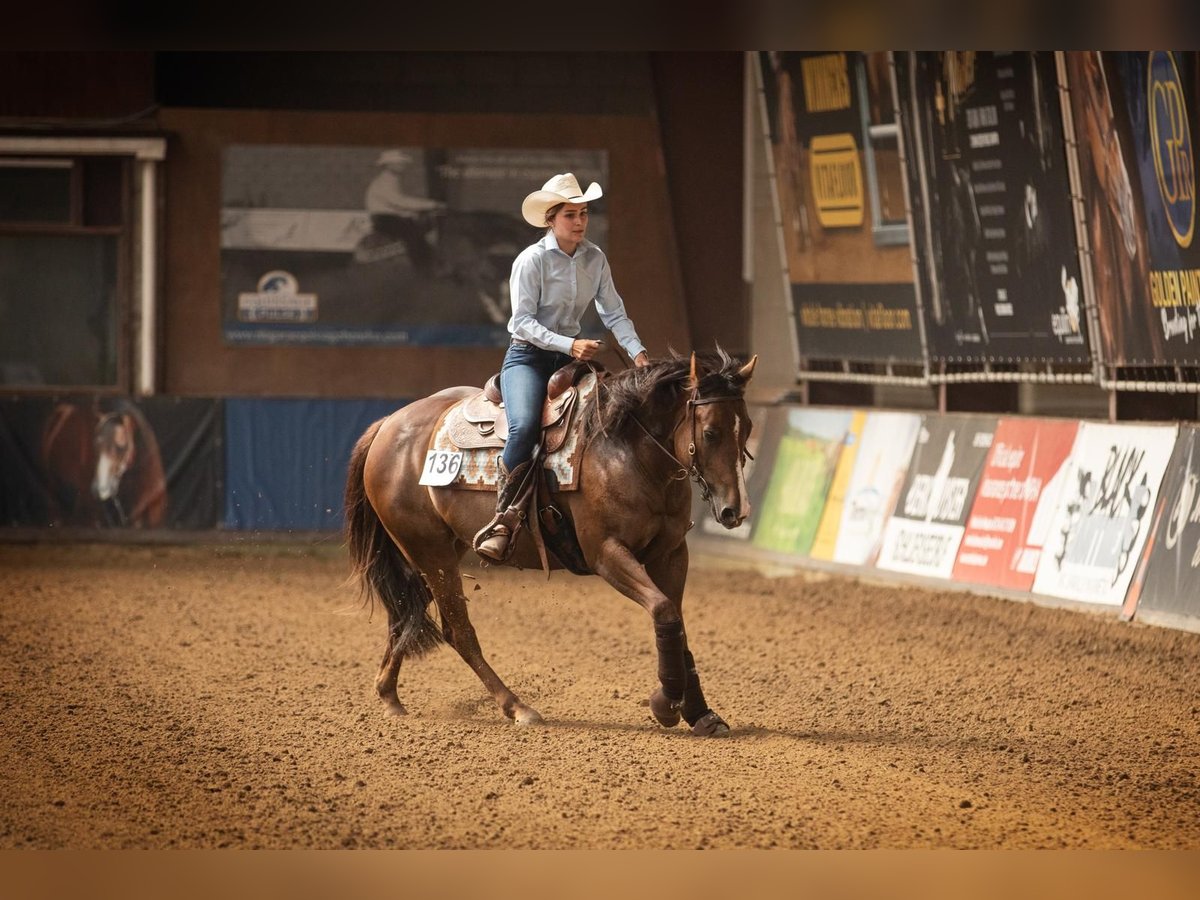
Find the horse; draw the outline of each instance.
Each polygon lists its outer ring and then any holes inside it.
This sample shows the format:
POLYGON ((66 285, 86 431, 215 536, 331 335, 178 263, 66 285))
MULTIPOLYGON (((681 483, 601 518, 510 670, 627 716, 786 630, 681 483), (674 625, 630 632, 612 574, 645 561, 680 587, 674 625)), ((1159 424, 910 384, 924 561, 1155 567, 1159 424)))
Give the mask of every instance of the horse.
MULTIPOLYGON (((706 737, 728 734, 730 726, 707 705, 684 625, 682 606, 689 559, 687 540, 692 504, 689 476, 699 485, 715 519, 726 528, 736 528, 751 512, 743 469, 752 425, 744 398, 758 356, 743 365, 718 347, 715 354, 676 356, 606 376, 578 411, 583 442, 578 491, 554 493, 555 505, 572 524, 587 568, 648 612, 655 632, 658 684, 650 695, 650 710, 662 727, 674 727, 684 718, 695 735, 706 737)), ((418 484, 436 425, 449 407, 479 390, 454 386, 417 401, 368 426, 351 451, 345 496, 346 541, 352 563, 351 576, 369 602, 378 599, 387 611, 389 629, 374 688, 390 714, 407 714, 396 690, 402 661, 448 642, 479 677, 504 715, 516 725, 542 724, 542 716, 509 689, 486 661, 468 614, 459 566, 478 529, 493 516, 494 494, 418 484), (440 614, 440 628, 429 612, 431 602, 440 614)), ((530 569, 541 564, 528 528, 518 533, 507 565, 530 569)), ((550 559, 550 568, 566 567, 550 559)))
POLYGON ((167 503, 166 481, 157 437, 139 409, 129 401, 119 401, 109 410, 100 409, 99 401, 89 404, 59 402, 47 418, 41 433, 39 459, 49 498, 49 519, 52 524, 89 527, 159 527, 165 522, 167 503))

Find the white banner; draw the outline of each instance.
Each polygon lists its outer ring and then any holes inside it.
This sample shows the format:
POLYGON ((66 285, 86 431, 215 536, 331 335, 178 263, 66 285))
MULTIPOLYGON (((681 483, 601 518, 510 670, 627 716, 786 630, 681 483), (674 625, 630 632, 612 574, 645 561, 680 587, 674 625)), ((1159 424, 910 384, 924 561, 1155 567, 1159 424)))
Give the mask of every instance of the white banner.
POLYGON ((1067 468, 1066 479, 1032 586, 1034 592, 1078 601, 1121 606, 1151 525, 1164 472, 1172 454, 1177 430, 1175 425, 1145 426, 1084 423, 1080 428, 1067 468))
POLYGON ((833 561, 853 565, 865 565, 872 562, 878 549, 885 524, 893 509, 897 494, 903 482, 921 423, 921 415, 910 413, 872 412, 867 417, 858 446, 854 468, 845 494, 833 557, 833 561))

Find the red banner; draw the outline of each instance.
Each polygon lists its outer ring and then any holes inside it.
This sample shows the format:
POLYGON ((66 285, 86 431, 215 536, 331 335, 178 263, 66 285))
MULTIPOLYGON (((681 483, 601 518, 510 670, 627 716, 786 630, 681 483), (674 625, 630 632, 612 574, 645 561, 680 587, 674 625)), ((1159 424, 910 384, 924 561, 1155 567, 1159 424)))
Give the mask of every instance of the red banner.
POLYGON ((1025 419, 1004 419, 1000 420, 952 573, 952 579, 1028 591, 1032 586, 1041 554, 1056 507, 1056 502, 1078 428, 1078 422, 1025 419))

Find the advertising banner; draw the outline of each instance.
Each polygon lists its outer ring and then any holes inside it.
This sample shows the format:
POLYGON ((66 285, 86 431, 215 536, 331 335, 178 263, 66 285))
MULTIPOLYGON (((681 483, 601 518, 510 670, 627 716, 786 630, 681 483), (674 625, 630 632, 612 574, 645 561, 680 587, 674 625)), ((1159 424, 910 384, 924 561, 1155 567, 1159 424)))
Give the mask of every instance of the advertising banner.
POLYGON ((914 288, 910 284, 829 283, 798 283, 792 285, 793 305, 799 344, 803 357, 813 359, 850 359, 864 361, 917 361, 923 359, 916 316, 914 288))
POLYGON ((793 304, 794 318, 801 358, 921 362, 923 357, 915 291, 912 284, 897 147, 894 138, 887 147, 874 145, 870 127, 893 121, 890 84, 885 55, 839 52, 769 52, 759 53, 793 304), (876 235, 890 229, 891 234, 877 242, 876 235))
POLYGON ((813 541, 840 452, 852 419, 851 411, 810 408, 784 408, 781 433, 769 482, 753 537, 755 547, 795 555, 806 555, 813 541))
POLYGON ((971 507, 998 422, 993 416, 927 416, 923 419, 901 493, 885 529, 877 566, 883 569, 942 578, 950 577, 971 507))
POLYGON ((1066 53, 1070 101, 1077 141, 1081 191, 1105 361, 1111 365, 1200 364, 1200 242, 1195 240, 1195 171, 1200 55, 1193 51, 1118 52, 1080 51, 1066 53))
POLYGON ((941 361, 1086 361, 1089 357, 1054 53, 947 51, 895 54, 919 282, 932 358, 941 361))
POLYGON ((952 573, 953 579, 1027 591, 1032 585, 1066 475, 1067 464, 1078 428, 1078 422, 1029 419, 1003 418, 999 422, 952 573))
POLYGON ((216 527, 220 479, 220 403, 211 399, 156 397, 139 399, 105 395, 0 399, 0 525, 13 527, 126 528, 205 530, 216 527))
POLYGON ((867 414, 859 432, 856 426, 859 414, 855 414, 847 433, 817 537, 811 552, 812 557, 850 565, 867 565, 873 562, 878 552, 884 529, 902 485, 921 426, 921 415, 910 413, 872 411, 867 414), (849 474, 843 491, 840 485, 848 470, 849 474))
POLYGON ((1163 481, 1154 527, 1148 540, 1147 560, 1139 598, 1128 597, 1125 610, 1132 615, 1135 603, 1138 617, 1150 618, 1155 614, 1200 620, 1200 475, 1200 430, 1195 426, 1186 426, 1181 429, 1172 458, 1163 481))
POLYGON ((753 425, 747 441, 747 449, 752 458, 745 461, 743 472, 751 506, 751 515, 737 528, 727 529, 714 518, 710 504, 702 500, 699 490, 694 491, 692 516, 697 531, 704 536, 721 538, 739 542, 748 542, 761 516, 762 501, 773 466, 785 414, 781 408, 749 404, 748 409, 753 425))
POLYGON ((1086 422, 1081 424, 1068 465, 1066 477, 1033 585, 1034 592, 1078 601, 1117 606, 1122 604, 1150 528, 1163 475, 1175 444, 1176 426, 1115 425, 1086 422))
POLYGON ((867 417, 866 411, 852 411, 850 422, 845 434, 825 503, 809 555, 816 559, 832 559, 840 523, 845 507, 845 498, 853 472, 867 417))
MULTIPOLYGON (((225 341, 238 344, 476 345, 503 346, 508 339, 506 324, 511 314, 507 282, 515 256, 541 235, 520 217, 521 201, 556 172, 572 171, 584 186, 594 180, 607 186, 607 151, 267 145, 231 145, 224 150, 222 177, 221 251, 223 321, 225 341)), ((592 205, 588 238, 604 248, 608 220, 601 201, 592 205)), ((588 335, 603 331, 593 308, 584 324, 588 335)))

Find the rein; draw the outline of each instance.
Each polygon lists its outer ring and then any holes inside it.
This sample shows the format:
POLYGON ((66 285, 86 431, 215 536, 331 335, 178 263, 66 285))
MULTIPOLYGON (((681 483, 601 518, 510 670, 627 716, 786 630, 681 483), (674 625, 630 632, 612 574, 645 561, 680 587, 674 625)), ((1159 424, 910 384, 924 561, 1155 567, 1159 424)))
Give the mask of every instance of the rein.
MULTIPOLYGON (((690 439, 688 449, 690 466, 686 466, 645 427, 635 414, 632 418, 657 447, 664 452, 679 469, 668 478, 672 481, 679 481, 689 477, 699 486, 703 502, 708 502, 711 497, 711 489, 700 470, 695 431, 696 425, 696 406, 720 402, 740 400, 741 396, 726 396, 702 398, 698 396, 698 388, 692 388, 692 396, 688 399, 684 417, 689 418, 690 439)), ((683 417, 672 426, 670 434, 674 434, 683 421, 683 417)), ((746 458, 754 459, 752 455, 744 448, 742 452, 746 458)))

